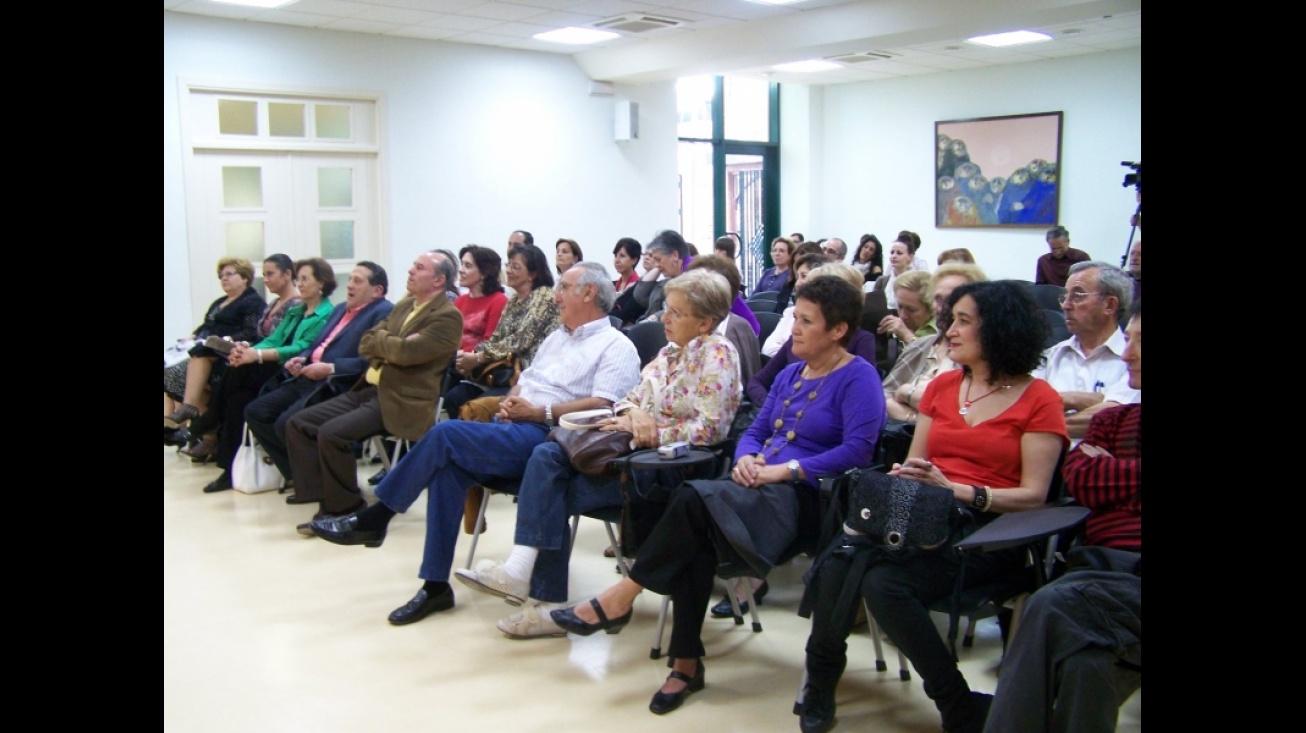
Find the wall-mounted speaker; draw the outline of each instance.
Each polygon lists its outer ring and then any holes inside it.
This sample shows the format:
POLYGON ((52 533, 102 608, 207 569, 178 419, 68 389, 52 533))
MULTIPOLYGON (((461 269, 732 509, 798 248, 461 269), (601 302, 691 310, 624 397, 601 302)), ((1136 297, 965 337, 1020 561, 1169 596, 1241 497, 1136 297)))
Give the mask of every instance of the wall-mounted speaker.
POLYGON ((614 140, 619 141, 637 140, 639 136, 638 122, 639 110, 638 103, 627 101, 616 101, 614 105, 614 140))

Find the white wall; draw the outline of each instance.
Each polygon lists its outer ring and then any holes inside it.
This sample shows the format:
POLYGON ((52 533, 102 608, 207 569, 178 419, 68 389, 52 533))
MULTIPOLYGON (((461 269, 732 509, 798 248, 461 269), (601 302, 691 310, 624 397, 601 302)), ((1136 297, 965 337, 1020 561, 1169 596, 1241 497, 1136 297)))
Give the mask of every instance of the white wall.
MULTIPOLYGON (((190 267, 212 269, 212 263, 188 261, 178 105, 178 79, 381 92, 381 111, 384 265, 390 273, 393 300, 401 293, 406 270, 415 253, 438 246, 455 250, 471 241, 503 251, 510 231, 519 227, 531 231, 552 261, 554 240, 562 235, 579 241, 588 258, 611 267, 611 250, 617 239, 628 235, 645 242, 660 228, 677 228, 676 114, 673 82, 616 88, 617 97, 589 97, 589 81, 568 56, 362 34, 322 31, 164 13, 164 343, 191 331, 204 314, 191 312, 186 289, 190 267), (640 104, 639 141, 613 142, 614 99, 630 99, 640 104)), ((210 299, 221 295, 215 278, 210 299)))
MULTIPOLYGON (((1034 279, 1035 259, 1046 252, 1045 228, 941 229, 934 228, 934 125, 936 121, 1063 110, 1060 223, 1070 229, 1072 246, 1117 265, 1130 235, 1128 220, 1136 205, 1133 190, 1120 187, 1127 170, 1119 162, 1141 160, 1141 48, 1064 59, 824 87, 820 109, 812 112, 811 128, 823 131, 823 138, 813 141, 782 136, 785 162, 795 156, 794 149, 819 158, 809 166, 816 179, 810 201, 799 197, 793 210, 784 199, 781 229, 786 232, 798 230, 813 238, 839 236, 855 247, 861 233, 875 233, 887 246, 903 228, 922 236, 921 254, 933 263, 941 250, 968 246, 991 278, 1034 279)), ((786 180, 781 191, 802 190, 803 180, 786 180)), ((785 167, 782 174, 788 179, 792 168, 785 167)))

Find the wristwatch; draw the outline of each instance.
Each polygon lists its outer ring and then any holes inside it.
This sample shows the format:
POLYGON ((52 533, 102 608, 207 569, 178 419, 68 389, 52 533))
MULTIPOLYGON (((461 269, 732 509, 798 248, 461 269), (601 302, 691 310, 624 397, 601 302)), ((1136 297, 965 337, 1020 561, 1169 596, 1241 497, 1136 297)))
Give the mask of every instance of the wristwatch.
POLYGON ((551 404, 545 406, 545 419, 546 425, 550 426, 554 425, 553 411, 553 407, 551 404))
POLYGON ((786 465, 790 472, 791 473, 792 481, 796 482, 800 480, 800 465, 797 459, 788 461, 786 465))

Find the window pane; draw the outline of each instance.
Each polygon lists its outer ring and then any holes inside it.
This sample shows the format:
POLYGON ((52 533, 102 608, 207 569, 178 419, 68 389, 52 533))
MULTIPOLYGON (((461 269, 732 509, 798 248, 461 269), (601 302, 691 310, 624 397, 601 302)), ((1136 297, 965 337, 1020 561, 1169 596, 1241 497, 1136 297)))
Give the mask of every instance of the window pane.
POLYGON ((231 166, 223 166, 223 194, 224 206, 228 208, 259 208, 263 206, 263 200, 261 186, 261 168, 257 167, 231 166))
POLYGON ((679 146, 678 165, 680 185, 680 231, 687 242, 694 242, 701 252, 710 252, 714 237, 714 213, 712 196, 713 184, 712 143, 680 142, 679 146))
POLYGON ((253 263, 261 263, 264 258, 264 225, 262 221, 236 221, 225 223, 225 251, 227 256, 244 258, 253 263))
POLYGON ((352 207, 352 168, 345 168, 323 167, 318 169, 318 189, 319 207, 352 207))
POLYGON ((354 223, 351 219, 344 221, 320 221, 320 249, 322 257, 329 260, 348 260, 354 258, 354 223))
POLYGON ((711 106, 715 88, 713 76, 701 76, 678 79, 676 85, 678 115, 679 113, 678 137, 710 139, 712 134, 711 106))
POLYGON ((765 266, 763 242, 768 242, 763 225, 763 180, 762 176, 763 158, 756 155, 726 155, 726 199, 724 203, 726 215, 726 230, 739 233, 743 251, 740 264, 742 281, 750 288, 756 282, 765 266))
POLYGON ((257 103, 252 101, 225 99, 218 99, 219 129, 220 133, 225 134, 258 135, 257 116, 257 103))
POLYGON ((318 104, 314 106, 315 114, 316 136, 320 138, 345 139, 350 139, 350 108, 346 105, 336 105, 318 104))
POLYGON ((725 139, 769 142, 769 82, 763 80, 725 77, 724 82, 724 109, 725 139))
POLYGON ((269 120, 269 132, 272 137, 305 137, 304 104, 281 103, 272 102, 268 103, 269 120))

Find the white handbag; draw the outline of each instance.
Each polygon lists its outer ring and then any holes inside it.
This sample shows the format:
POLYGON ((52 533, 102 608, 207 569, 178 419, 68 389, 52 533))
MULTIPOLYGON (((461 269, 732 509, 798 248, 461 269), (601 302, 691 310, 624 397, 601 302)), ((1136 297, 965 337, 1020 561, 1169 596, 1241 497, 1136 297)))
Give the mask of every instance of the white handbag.
POLYGON ((280 488, 284 480, 278 469, 264 450, 252 436, 246 425, 241 445, 234 457, 231 472, 233 489, 248 494, 260 493, 280 488))

